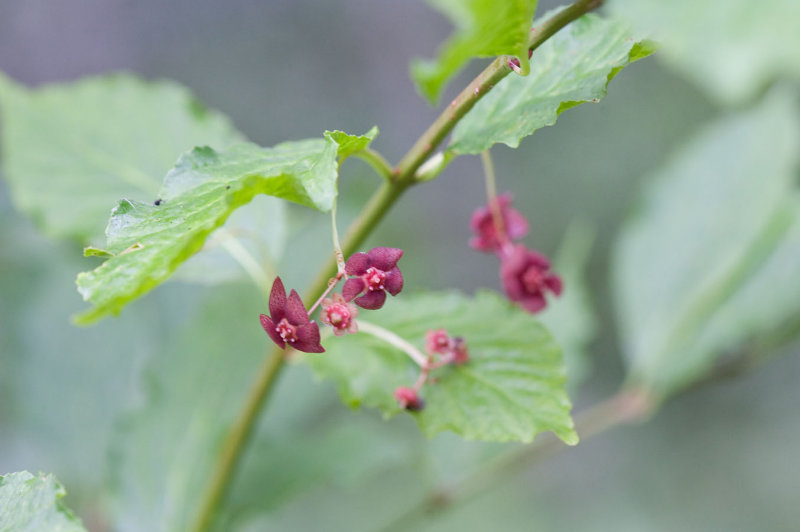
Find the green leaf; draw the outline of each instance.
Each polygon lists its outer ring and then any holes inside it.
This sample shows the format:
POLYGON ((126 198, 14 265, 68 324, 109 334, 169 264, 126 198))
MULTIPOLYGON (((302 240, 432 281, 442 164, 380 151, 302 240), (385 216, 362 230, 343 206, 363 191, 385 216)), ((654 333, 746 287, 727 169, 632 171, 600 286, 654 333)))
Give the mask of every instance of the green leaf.
POLYGON ((569 226, 563 241, 554 260, 554 271, 563 278, 564 290, 561 296, 549 299, 547 308, 537 316, 553 335, 557 342, 562 347, 567 373, 567 385, 570 390, 577 390, 579 385, 588 374, 590 363, 587 348, 597 333, 598 323, 592 307, 586 269, 594 237, 594 230, 586 223, 578 222, 569 226))
POLYGON ((53 475, 41 474, 35 476, 26 471, 0 476, 0 530, 6 532, 86 532, 81 522, 60 500, 67 493, 53 475))
POLYGON ((361 151, 367 148, 377 135, 379 131, 377 126, 373 126, 370 130, 363 135, 350 135, 339 130, 331 131, 326 131, 324 134, 326 138, 331 140, 338 145, 338 154, 340 162, 356 152, 361 151))
POLYGON ((553 125, 561 112, 584 102, 596 102, 605 96, 609 81, 625 66, 653 52, 652 43, 636 41, 626 25, 620 22, 589 14, 569 24, 535 50, 531 60, 531 74, 526 77, 509 75, 497 84, 455 127, 449 149, 459 153, 479 153, 497 143, 503 143, 513 148, 517 147, 522 139, 542 127, 553 125))
POLYGON ((608 8, 618 16, 630 20, 642 31, 648 32, 663 45, 661 57, 672 67, 699 85, 711 95, 724 103, 735 104, 756 97, 768 83, 786 77, 800 80, 800 32, 797 27, 800 16, 800 4, 795 0, 763 0, 759 2, 744 0, 715 0, 699 2, 688 0, 608 0, 608 8))
POLYGON ((201 249, 208 235, 222 225, 234 210, 248 203, 258 194, 266 194, 325 211, 330 209, 336 194, 337 158, 340 148, 345 154, 351 152, 360 141, 356 138, 339 133, 325 138, 283 143, 271 148, 263 148, 250 144, 238 144, 220 153, 208 147, 197 148, 181 157, 176 166, 168 173, 156 204, 122 200, 113 211, 108 225, 106 251, 114 255, 93 271, 81 273, 77 280, 78 289, 85 300, 93 304, 93 308, 76 317, 77 323, 86 324, 118 311, 129 302, 166 280, 179 265, 201 249), (347 142, 341 149, 333 136, 347 142))
POLYGON ((87 78, 76 82, 47 85, 36 89, 28 89, 0 74, 0 147, 2 151, 2 167, 15 205, 33 218, 49 236, 75 238, 86 241, 97 235, 107 220, 110 207, 121 197, 154 201, 164 175, 174 164, 179 154, 197 145, 209 145, 220 148, 243 139, 225 116, 207 109, 195 100, 188 90, 172 81, 147 82, 126 73, 87 78))
POLYGON ((645 193, 636 217, 631 220, 621 235, 615 253, 614 281, 623 339, 632 379, 664 396, 704 375, 714 363, 748 336, 758 338, 797 313, 800 282, 797 277, 797 222, 799 202, 795 178, 800 156, 796 146, 800 143, 799 115, 792 91, 772 93, 758 108, 722 119, 702 132, 655 175, 645 193))
POLYGON ((418 59, 412 62, 411 74, 420 92, 433 104, 438 101, 447 82, 454 76, 459 73, 469 60, 476 57, 487 57, 508 54, 522 58, 527 56, 528 36, 538 0, 427 0, 431 5, 446 15, 456 25, 456 32, 439 48, 438 57, 434 60, 424 60, 418 59))
MULTIPOLYGON (((546 329, 530 315, 492 292, 480 292, 472 299, 453 292, 400 297, 391 301, 370 319, 421 348, 427 330, 443 327, 452 335, 465 337, 472 359, 464 366, 443 368, 436 371, 437 383, 424 386, 422 394, 426 403, 425 408, 413 416, 428 437, 448 429, 470 439, 497 441, 530 441, 539 432, 551 430, 568 444, 575 444, 577 439, 569 413, 571 406, 564 388, 565 376, 560 350, 546 329)), ((396 387, 412 385, 420 369, 400 350, 364 333, 333 339, 326 343, 327 354, 306 357, 317 376, 334 380, 345 403, 379 408, 387 417, 401 412, 392 394, 396 387)))

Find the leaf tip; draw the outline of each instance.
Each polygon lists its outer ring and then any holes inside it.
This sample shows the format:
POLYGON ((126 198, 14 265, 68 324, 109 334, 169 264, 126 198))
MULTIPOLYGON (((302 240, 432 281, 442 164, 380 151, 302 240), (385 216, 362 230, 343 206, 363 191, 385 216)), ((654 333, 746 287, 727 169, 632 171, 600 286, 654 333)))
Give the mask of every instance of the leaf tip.
POLYGON ((102 249, 90 246, 85 248, 84 249, 84 257, 100 257, 109 258, 115 256, 112 252, 102 249))

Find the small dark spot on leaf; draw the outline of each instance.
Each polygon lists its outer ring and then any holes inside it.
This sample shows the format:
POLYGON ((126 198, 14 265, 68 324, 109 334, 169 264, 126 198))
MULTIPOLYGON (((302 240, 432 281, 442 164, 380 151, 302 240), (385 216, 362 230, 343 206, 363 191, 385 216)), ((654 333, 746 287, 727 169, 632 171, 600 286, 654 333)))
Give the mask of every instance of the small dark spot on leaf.
POLYGON ((229 185, 228 185, 226 186, 226 190, 228 190, 232 187, 229 185))
POLYGON ((162 199, 158 199, 154 201, 154 205, 156 206, 160 206, 162 202, 162 199))

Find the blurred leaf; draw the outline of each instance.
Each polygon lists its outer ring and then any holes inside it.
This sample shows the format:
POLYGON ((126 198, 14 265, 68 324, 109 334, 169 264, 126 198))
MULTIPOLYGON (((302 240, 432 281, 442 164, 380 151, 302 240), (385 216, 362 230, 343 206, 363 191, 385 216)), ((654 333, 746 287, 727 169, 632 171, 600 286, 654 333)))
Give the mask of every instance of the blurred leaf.
POLYGON ((96 515, 103 506, 106 451, 114 419, 131 399, 133 377, 143 360, 181 318, 176 311, 183 305, 191 307, 194 293, 189 287, 175 285, 131 311, 125 320, 109 320, 93 329, 79 329, 70 325, 68 317, 82 304, 75 294, 73 280, 83 261, 71 243, 47 241, 21 213, 0 213, 0 370, 0 471, 20 470, 32 466, 54 472, 70 489, 70 505, 82 515, 96 515), (10 413, 6 423, 2 411, 10 413))
POLYGON ((576 390, 588 373, 590 364, 587 348, 597 333, 597 320, 592 308, 586 270, 594 237, 594 230, 588 225, 581 223, 575 223, 569 226, 554 261, 554 271, 562 277, 564 284, 564 291, 560 297, 549 299, 547 308, 537 316, 553 335, 557 342, 562 347, 567 373, 567 385, 570 390, 576 390))
POLYGON ((60 500, 67 493, 53 475, 41 474, 37 477, 26 471, 0 476, 0 530, 11 532, 86 532, 81 522, 60 500))
MULTIPOLYGON (((710 351, 715 350, 723 352, 733 350, 750 340, 766 340, 765 348, 771 347, 772 336, 782 336, 787 328, 790 334, 797 335, 800 331, 797 327, 800 323, 800 282, 797 277, 800 270, 800 199, 796 195, 793 199, 780 206, 778 216, 787 216, 777 222, 776 235, 770 235, 764 239, 764 249, 755 249, 753 271, 738 283, 736 289, 711 317, 698 335, 696 349, 710 351)), ((770 353, 749 353, 754 357, 762 356, 770 353)), ((792 338, 775 338, 778 342, 788 340, 792 338)))
POLYGON ((657 0, 608 0, 608 8, 621 18, 626 18, 635 23, 638 28, 651 34, 663 44, 662 57, 674 68, 697 83, 714 97, 726 103, 737 103, 754 97, 770 82, 785 77, 800 79, 800 32, 797 25, 800 20, 800 3, 795 0, 763 0, 759 2, 744 0, 715 0, 699 2, 689 0, 665 1, 657 0))
MULTIPOLYGON (((321 484, 272 512, 246 516, 235 530, 239 532, 276 532, 322 530, 328 531, 369 532, 384 530, 387 524, 402 511, 404 506, 410 506, 421 500, 425 493, 422 487, 422 480, 416 468, 405 465, 390 467, 358 484, 334 488, 327 484, 321 484)), ((401 530, 418 530, 414 527, 401 530)))
POLYGON ((458 74, 470 59, 477 57, 487 57, 508 54, 523 58, 527 56, 528 36, 538 0, 427 0, 429 4, 447 16, 456 27, 456 32, 439 48, 438 57, 434 60, 414 60, 411 65, 411 74, 420 92, 433 104, 437 102, 447 82, 454 76, 458 74))
POLYGON ((226 221, 224 227, 219 228, 206 239, 201 251, 179 266, 172 276, 174 280, 210 285, 240 281, 249 277, 256 280, 266 294, 275 274, 275 264, 282 259, 287 241, 287 219, 288 211, 286 203, 278 198, 261 195, 253 198, 250 203, 236 210, 226 221))
POLYGON ((615 253, 614 282, 625 350, 629 362, 631 378, 664 395, 704 374, 724 350, 734 348, 746 335, 761 335, 797 313, 800 286, 795 267, 800 250, 792 223, 797 224, 798 200, 795 178, 799 157, 800 134, 797 105, 791 92, 774 92, 757 108, 719 121, 702 132, 657 174, 647 189, 637 213, 622 233, 615 253), (760 298, 753 290, 765 290, 760 298))
POLYGON ((144 403, 117 425, 111 451, 112 494, 115 500, 114 531, 162 531, 185 530, 205 485, 228 425, 243 401, 248 387, 268 347, 266 338, 256 319, 261 297, 250 288, 232 286, 216 292, 193 307, 198 309, 182 328, 173 331, 171 338, 148 360, 144 375, 144 403))
MULTIPOLYGON (((479 292, 473 299, 454 293, 425 294, 393 300, 373 318, 377 324, 421 347, 426 330, 444 327, 452 335, 465 337, 470 352, 471 360, 463 366, 442 368, 436 371, 437 382, 422 388, 426 408, 414 415, 422 430, 429 436, 450 429, 466 438, 494 441, 530 441, 539 432, 551 430, 567 443, 574 444, 577 440, 569 413, 571 405, 564 388, 565 377, 560 350, 546 329, 529 314, 490 292, 479 292)), ((332 340, 326 343, 327 354, 306 357, 317 376, 334 380, 345 403, 355 407, 361 404, 378 408, 388 417, 401 411, 392 393, 396 387, 412 385, 420 370, 405 353, 373 337, 361 333, 332 340)))
MULTIPOLYGON (((221 153, 207 147, 197 148, 181 157, 175 168, 168 173, 158 201, 154 204, 122 200, 113 211, 107 230, 106 250, 115 255, 93 271, 81 273, 77 280, 78 289, 84 299, 95 306, 75 318, 78 323, 87 324, 113 313, 117 313, 129 302, 166 280, 179 265, 200 250, 210 233, 225 223, 234 210, 250 202, 256 194, 267 194, 325 211, 331 208, 336 192, 338 145, 330 135, 325 138, 283 143, 271 148, 263 148, 250 144, 238 144, 221 153)), ((351 141, 342 151, 347 152, 353 149, 351 141)), ((339 134, 337 138, 348 139, 347 135, 339 134)))
POLYGON ((514 148, 518 147, 521 140, 538 129, 555 123, 558 115, 565 110, 585 102, 596 102, 605 96, 608 83, 625 66, 652 53, 654 49, 652 43, 636 41, 626 25, 620 22, 589 14, 572 22, 535 50, 531 60, 531 74, 526 77, 509 75, 497 84, 455 127, 449 149, 458 153, 478 153, 500 142, 514 148))
MULTIPOLYGON (((271 344, 258 323, 258 311, 266 304, 251 288, 234 286, 215 290, 212 295, 193 307, 198 308, 146 364, 144 376, 144 402, 117 425, 110 461, 115 511, 114 531, 162 531, 185 530, 195 511, 230 424, 239 411, 260 364, 271 344)), ((268 511, 316 485, 326 484, 340 486, 358 482, 403 458, 406 448, 387 431, 378 431, 361 417, 333 417, 328 408, 330 401, 319 396, 326 391, 313 383, 305 367, 287 366, 271 400, 279 406, 256 433, 223 510, 222 523, 235 523, 249 514, 268 511)))
POLYGON ((316 489, 331 491, 351 488, 382 474, 393 466, 409 464, 407 442, 390 431, 382 422, 349 412, 344 415, 326 412, 324 421, 315 421, 314 425, 300 433, 274 430, 271 434, 264 434, 254 443, 223 509, 223 514, 214 528, 221 530, 239 530, 238 524, 248 521, 254 516, 273 512, 290 501, 316 489))
POLYGON ((47 234, 54 237, 73 237, 85 241, 98 234, 106 220, 111 206, 121 197, 155 198, 164 175, 174 164, 179 154, 197 145, 211 145, 220 149, 242 138, 225 116, 205 108, 183 87, 170 81, 147 82, 126 73, 87 78, 76 82, 49 85, 29 90, 0 74, 0 135, 3 171, 11 190, 15 205, 32 217, 47 234))

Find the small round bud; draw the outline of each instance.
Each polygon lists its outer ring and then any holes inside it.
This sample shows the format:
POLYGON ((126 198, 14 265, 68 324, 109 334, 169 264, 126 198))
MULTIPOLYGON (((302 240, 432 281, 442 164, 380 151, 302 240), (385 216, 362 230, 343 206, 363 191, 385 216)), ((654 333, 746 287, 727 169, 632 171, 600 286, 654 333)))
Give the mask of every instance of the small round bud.
POLYGON ((402 408, 409 411, 419 411, 423 409, 424 403, 415 390, 409 387, 398 387, 393 394, 402 408))
POLYGON ((430 354, 447 354, 451 349, 452 340, 445 329, 439 329, 435 330, 426 331, 425 338, 425 350, 430 354))

